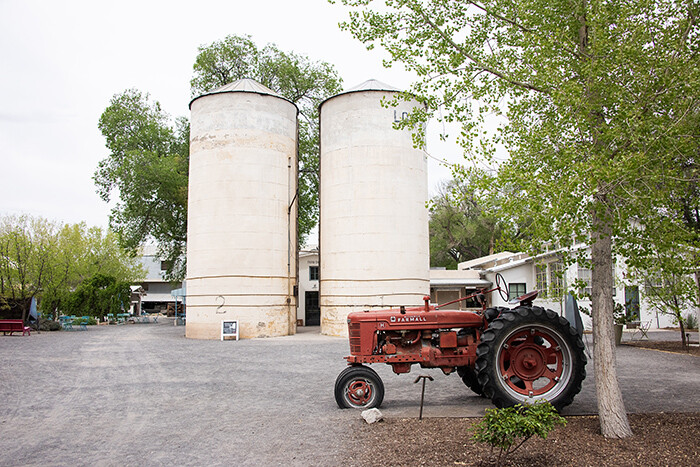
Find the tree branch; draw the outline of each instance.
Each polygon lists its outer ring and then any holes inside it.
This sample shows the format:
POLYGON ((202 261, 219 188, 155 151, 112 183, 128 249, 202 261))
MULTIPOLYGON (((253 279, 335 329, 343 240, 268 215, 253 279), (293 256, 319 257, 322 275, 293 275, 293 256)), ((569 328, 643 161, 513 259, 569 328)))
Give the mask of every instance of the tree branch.
POLYGON ((461 54, 469 59, 482 70, 487 72, 517 87, 542 93, 549 95, 549 91, 529 83, 522 82, 513 79, 507 76, 503 73, 487 65, 479 60, 454 41, 443 31, 423 12, 422 8, 417 7, 413 10, 420 15, 423 19, 444 41, 461 54))

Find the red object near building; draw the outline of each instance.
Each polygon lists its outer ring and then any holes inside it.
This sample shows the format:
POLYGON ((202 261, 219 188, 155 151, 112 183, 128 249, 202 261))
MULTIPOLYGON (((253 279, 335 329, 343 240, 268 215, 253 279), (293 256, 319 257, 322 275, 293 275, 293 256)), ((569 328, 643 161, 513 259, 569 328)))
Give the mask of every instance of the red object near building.
MULTIPOLYGON (((380 377, 367 364, 388 363, 396 374, 409 373, 412 365, 417 364, 424 368, 440 368, 446 376, 456 371, 465 384, 476 393, 489 397, 497 407, 547 400, 559 410, 573 401, 585 376, 586 359, 580 333, 565 319, 554 312, 532 304, 538 292, 531 292, 516 299, 517 308, 485 308, 478 312, 445 310, 430 304, 430 297, 424 297, 425 306, 349 313, 348 318, 350 355, 345 358, 349 365, 337 378, 335 386, 336 403, 342 408, 369 408, 381 406, 384 395, 384 387, 380 377)), ((497 290, 503 294, 502 278, 497 278, 498 287, 478 293, 481 303, 485 302, 483 295, 497 290)))

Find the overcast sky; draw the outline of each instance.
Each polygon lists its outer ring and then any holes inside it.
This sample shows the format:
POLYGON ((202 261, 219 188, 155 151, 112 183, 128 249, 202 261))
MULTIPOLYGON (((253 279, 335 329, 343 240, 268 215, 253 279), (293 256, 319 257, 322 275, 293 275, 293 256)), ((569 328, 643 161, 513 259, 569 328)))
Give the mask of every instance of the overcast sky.
MULTIPOLYGON (((69 223, 85 221, 88 225, 107 226, 110 207, 97 196, 92 177, 99 161, 107 156, 104 140, 97 127, 98 119, 114 94, 133 87, 150 94, 172 116, 189 116, 189 83, 198 46, 209 44, 230 34, 250 35, 259 47, 272 42, 285 51, 291 51, 334 64, 348 89, 372 77, 400 88, 407 88, 413 77, 401 69, 383 69, 381 51, 367 51, 363 45, 337 26, 347 16, 343 6, 328 4, 326 0, 260 0, 244 1, 124 0, 116 1, 84 0, 0 0, 0 151, 2 178, 0 185, 0 214, 29 214, 69 223)), ((461 159, 459 148, 441 143, 433 136, 428 139, 428 151, 435 156, 457 162, 461 159)), ((441 179, 450 178, 450 171, 429 159, 429 181, 432 190, 441 179)), ((432 125, 428 134, 438 133, 432 125)))

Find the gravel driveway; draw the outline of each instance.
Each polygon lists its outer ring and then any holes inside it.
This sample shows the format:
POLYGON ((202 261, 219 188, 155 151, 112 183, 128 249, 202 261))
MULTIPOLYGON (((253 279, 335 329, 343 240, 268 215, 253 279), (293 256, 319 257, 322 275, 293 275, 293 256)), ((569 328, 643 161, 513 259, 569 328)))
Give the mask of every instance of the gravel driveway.
MULTIPOLYGON (((90 327, 88 331, 32 333, 31 337, 0 335, 0 465, 308 465, 342 465, 348 450, 348 433, 362 422, 357 411, 337 409, 333 396, 335 376, 344 368, 348 345, 345 339, 320 336, 317 328, 300 328, 301 333, 288 337, 221 342, 184 339, 184 329, 165 319, 162 323, 90 327)), ((695 394, 700 384, 700 358, 625 347, 618 348, 618 370, 628 412, 687 412, 700 410, 695 394)), ((491 403, 470 393, 456 376, 444 377, 440 371, 416 368, 408 375, 395 376, 388 366, 373 365, 385 382, 386 394, 382 410, 386 417, 417 417, 421 386, 412 383, 418 374, 431 374, 436 380, 427 384, 424 417, 480 416, 491 403)), ((589 362, 584 389, 564 414, 596 413, 592 366, 589 362)))

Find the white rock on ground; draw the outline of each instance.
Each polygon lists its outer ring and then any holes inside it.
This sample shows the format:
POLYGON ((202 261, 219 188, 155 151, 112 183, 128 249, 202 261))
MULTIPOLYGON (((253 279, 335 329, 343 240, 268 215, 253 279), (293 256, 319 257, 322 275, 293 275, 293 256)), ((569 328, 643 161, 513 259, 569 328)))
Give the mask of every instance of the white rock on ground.
POLYGON ((376 408, 372 408, 364 411, 361 414, 364 419, 368 424, 372 424, 379 421, 383 420, 383 415, 380 410, 376 408))

